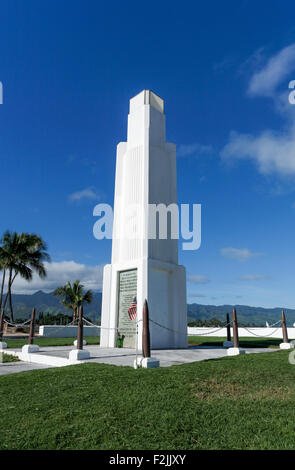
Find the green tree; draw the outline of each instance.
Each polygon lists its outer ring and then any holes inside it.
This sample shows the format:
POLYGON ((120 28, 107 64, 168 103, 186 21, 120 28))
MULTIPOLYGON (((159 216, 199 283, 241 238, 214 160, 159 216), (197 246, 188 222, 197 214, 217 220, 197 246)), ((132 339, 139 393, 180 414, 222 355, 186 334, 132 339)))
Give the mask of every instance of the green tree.
POLYGON ((55 288, 54 295, 57 297, 62 298, 61 303, 67 308, 73 311, 73 319, 75 320, 78 315, 78 311, 79 307, 84 303, 91 304, 93 297, 93 295, 91 290, 84 291, 84 285, 81 284, 79 280, 75 280, 73 283, 69 282, 65 285, 61 287, 55 288))
POLYGON ((44 261, 50 261, 50 257, 46 251, 47 247, 42 238, 38 235, 24 232, 19 234, 15 232, 6 231, 1 239, 0 260, 0 268, 3 272, 2 276, 0 306, 4 310, 8 299, 10 311, 10 321, 13 321, 12 288, 14 282, 18 275, 28 281, 32 281, 34 271, 42 278, 45 278, 47 273, 44 265, 44 261), (7 292, 4 298, 4 286, 7 277, 7 292))

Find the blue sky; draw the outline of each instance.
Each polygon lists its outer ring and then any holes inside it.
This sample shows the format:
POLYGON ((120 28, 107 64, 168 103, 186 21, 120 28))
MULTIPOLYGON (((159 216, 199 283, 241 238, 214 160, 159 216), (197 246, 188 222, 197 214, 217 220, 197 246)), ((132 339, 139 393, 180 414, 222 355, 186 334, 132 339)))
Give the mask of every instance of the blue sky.
POLYGON ((51 289, 64 281, 78 277, 91 288, 100 288, 102 266, 110 261, 111 242, 94 240, 92 230, 95 220, 92 214, 94 205, 99 202, 113 203, 116 144, 126 139, 128 100, 143 89, 151 89, 165 99, 167 122, 167 139, 178 144, 178 185, 179 203, 202 203, 202 244, 199 251, 179 252, 179 261, 186 266, 188 279, 188 301, 209 304, 239 304, 295 307, 294 283, 295 177, 295 107, 288 102, 288 83, 295 78, 295 47, 294 2, 265 1, 185 2, 101 2, 86 0, 41 0, 5 0, 1 5, 0 54, 0 80, 3 84, 4 101, 0 108, 1 213, 0 230, 35 231, 46 240, 53 261, 46 282, 35 279, 30 285, 18 280, 16 292, 32 292, 40 288, 51 289))

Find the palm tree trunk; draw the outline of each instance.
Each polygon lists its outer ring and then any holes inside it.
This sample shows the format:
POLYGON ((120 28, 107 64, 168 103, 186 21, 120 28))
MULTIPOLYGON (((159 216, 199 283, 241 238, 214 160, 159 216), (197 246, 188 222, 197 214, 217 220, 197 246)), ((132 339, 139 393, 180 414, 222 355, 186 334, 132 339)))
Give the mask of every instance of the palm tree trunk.
POLYGON ((3 310, 5 310, 6 305, 8 298, 9 293, 7 290, 7 293, 6 293, 2 307, 3 310))
POLYGON ((8 289, 4 299, 4 301, 2 305, 2 309, 5 310, 6 304, 9 296, 10 288, 10 274, 9 276, 8 285, 8 289))
POLYGON ((12 271, 11 269, 11 273, 9 285, 9 297, 10 315, 10 321, 13 322, 14 320, 14 314, 12 304, 12 294, 11 296, 12 289, 12 285, 14 281, 17 276, 18 273, 16 271, 13 277, 12 279, 12 271))
POLYGON ((10 315, 10 322, 13 323, 14 321, 14 316, 12 304, 11 290, 11 286, 9 292, 9 299, 10 315))
POLYGON ((10 311, 10 321, 12 324, 14 319, 12 303, 11 293, 11 289, 12 283, 15 278, 15 275, 13 281, 12 279, 12 269, 10 269, 9 276, 8 291, 8 295, 10 311))
POLYGON ((4 267, 3 271, 1 287, 0 298, 0 309, 1 311, 3 296, 4 287, 6 274, 6 269, 4 267))

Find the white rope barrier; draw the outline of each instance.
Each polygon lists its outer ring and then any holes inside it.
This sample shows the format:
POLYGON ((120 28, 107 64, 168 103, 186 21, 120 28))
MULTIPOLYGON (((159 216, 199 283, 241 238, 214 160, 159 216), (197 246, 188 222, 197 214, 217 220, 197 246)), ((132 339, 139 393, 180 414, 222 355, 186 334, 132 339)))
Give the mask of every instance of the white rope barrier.
POLYGON ((244 328, 245 330, 252 335, 256 336, 257 337, 263 338, 272 336, 274 334, 280 329, 279 327, 275 329, 269 334, 262 335, 258 335, 256 332, 255 334, 253 330, 252 332, 249 328, 245 327, 244 328))
POLYGON ((203 333, 197 333, 191 334, 180 332, 182 331, 172 329, 160 324, 160 323, 153 321, 155 320, 150 319, 150 323, 151 322, 162 328, 172 332, 187 336, 204 336, 206 335, 215 333, 227 327, 227 326, 232 324, 232 321, 226 324, 225 326, 219 327, 210 331, 207 331, 203 333))
POLYGON ((31 319, 28 320, 22 323, 12 323, 8 321, 5 319, 4 318, 4 322, 10 326, 15 327, 21 327, 26 325, 26 324, 31 322, 31 319))
MULTIPOLYGON (((214 327, 210 330, 206 331, 191 333, 184 333, 181 331, 170 328, 157 322, 150 318, 150 322, 161 328, 171 332, 186 336, 208 336, 222 330, 233 323, 232 321, 220 327, 214 327)), ((101 330, 110 330, 119 331, 119 327, 103 327, 100 325, 96 325, 92 322, 83 317, 83 321, 86 326, 90 326, 98 328, 101 330)), ((277 332, 281 327, 276 328, 270 334, 260 335, 253 331, 255 328, 242 327, 250 334, 262 338, 271 336, 277 332)), ((70 326, 74 326, 74 324, 78 321, 78 317, 71 322, 62 328, 57 325, 52 325, 53 327, 55 326, 57 331, 60 332, 66 329, 70 326)), ((12 323, 6 320, 4 320, 6 324, 16 327, 20 326, 20 327, 24 326, 32 320, 30 319, 22 323, 12 323)), ((136 321, 136 337, 138 340, 138 323, 142 321, 142 319, 136 321)), ((132 332, 135 330, 130 328, 131 329, 124 329, 125 333, 132 332)), ((269 328, 281 323, 281 319, 270 326, 269 328)), ((198 327, 197 327, 193 327, 195 328, 198 330, 198 327)), ((205 327, 199 327, 200 329, 205 327)))

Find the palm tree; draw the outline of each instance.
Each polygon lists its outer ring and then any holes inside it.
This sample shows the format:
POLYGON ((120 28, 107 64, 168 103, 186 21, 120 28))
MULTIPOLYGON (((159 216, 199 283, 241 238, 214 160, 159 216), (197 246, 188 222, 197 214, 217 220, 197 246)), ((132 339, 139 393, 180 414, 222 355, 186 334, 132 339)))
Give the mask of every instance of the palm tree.
POLYGON ((2 247, 0 247, 0 271, 3 271, 1 284, 0 299, 0 312, 2 307, 2 302, 4 289, 6 274, 6 258, 5 253, 2 247))
POLYGON ((15 232, 6 231, 1 240, 2 246, 0 252, 0 266, 3 271, 1 287, 1 295, 0 304, 4 310, 8 299, 10 310, 10 321, 13 321, 13 311, 11 294, 12 292, 12 286, 17 276, 19 275, 24 279, 28 281, 32 280, 34 270, 41 278, 45 278, 47 273, 44 264, 45 260, 50 261, 50 257, 46 251, 46 245, 42 238, 38 235, 23 232, 19 234, 15 232), (8 275, 7 292, 3 302, 3 292, 6 274, 8 275))
POLYGON ((93 294, 91 290, 84 291, 84 285, 80 284, 80 280, 75 280, 72 285, 71 282, 67 282, 67 284, 61 287, 56 288, 53 294, 57 297, 62 298, 61 303, 67 308, 73 311, 73 319, 75 320, 78 315, 78 311, 79 307, 85 303, 90 304, 93 299, 93 294))

